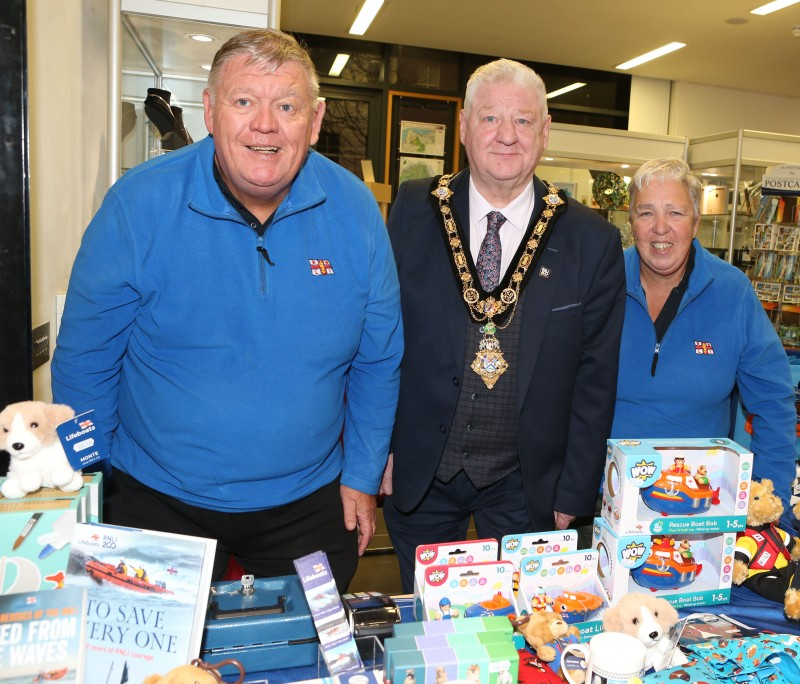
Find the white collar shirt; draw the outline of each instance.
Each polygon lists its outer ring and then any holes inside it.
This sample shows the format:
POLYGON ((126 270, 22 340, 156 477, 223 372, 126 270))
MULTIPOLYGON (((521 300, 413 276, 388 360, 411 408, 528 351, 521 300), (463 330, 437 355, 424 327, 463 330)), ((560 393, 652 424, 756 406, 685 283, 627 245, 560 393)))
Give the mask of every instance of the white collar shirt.
POLYGON ((533 210, 535 195, 533 179, 529 184, 510 204, 502 208, 492 206, 478 191, 470 177, 469 186, 470 252, 473 262, 476 263, 480 248, 487 231, 487 214, 492 211, 500 211, 506 219, 499 230, 501 245, 501 278, 504 276, 523 238, 529 223, 533 210))

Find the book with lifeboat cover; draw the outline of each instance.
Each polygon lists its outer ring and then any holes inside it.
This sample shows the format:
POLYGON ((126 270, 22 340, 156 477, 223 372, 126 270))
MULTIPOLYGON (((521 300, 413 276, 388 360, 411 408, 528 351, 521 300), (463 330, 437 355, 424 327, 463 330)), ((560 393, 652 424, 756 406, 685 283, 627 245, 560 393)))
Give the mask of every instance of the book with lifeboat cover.
POLYGON ((85 628, 86 590, 74 588, 58 589, 0 595, 0 680, 3 684, 57 681, 61 684, 81 684, 84 680, 85 628))
POLYGON ((188 663, 199 655, 208 601, 216 540, 101 524, 77 524, 74 529, 65 585, 87 589, 85 684, 120 684, 143 681, 149 675, 164 674, 176 666, 188 663))

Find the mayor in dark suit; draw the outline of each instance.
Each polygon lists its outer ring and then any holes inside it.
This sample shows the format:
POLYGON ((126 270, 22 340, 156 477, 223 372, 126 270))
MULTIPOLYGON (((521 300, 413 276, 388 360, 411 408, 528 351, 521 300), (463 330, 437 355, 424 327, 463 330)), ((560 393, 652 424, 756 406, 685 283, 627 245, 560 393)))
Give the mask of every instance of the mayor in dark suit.
POLYGON ((389 230, 400 278, 405 337, 400 396, 392 442, 392 453, 383 481, 385 519, 399 559, 404 592, 412 589, 415 550, 418 545, 465 540, 471 516, 479 538, 567 528, 576 517, 593 514, 613 415, 625 292, 625 277, 619 232, 600 216, 535 176, 535 169, 548 142, 550 122, 544 85, 533 69, 504 58, 481 67, 470 77, 460 118, 460 133, 470 168, 452 177, 410 181, 401 185, 389 219, 389 230))

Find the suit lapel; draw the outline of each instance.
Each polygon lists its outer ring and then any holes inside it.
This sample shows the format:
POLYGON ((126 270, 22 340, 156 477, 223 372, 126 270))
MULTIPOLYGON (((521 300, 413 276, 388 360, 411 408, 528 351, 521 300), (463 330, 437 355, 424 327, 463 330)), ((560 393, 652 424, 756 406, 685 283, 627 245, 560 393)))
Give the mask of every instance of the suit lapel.
MULTIPOLYGON (((440 271, 440 290, 452 351, 458 367, 458 377, 463 376, 464 368, 467 327, 464 322, 464 315, 466 308, 461 289, 455 274, 452 255, 443 238, 437 243, 445 254, 444 267, 440 271)), ((469 221, 469 172, 465 170, 458 174, 452 181, 450 186, 454 193, 451 202, 451 209, 458 225, 464 234, 465 252, 469 253, 470 226, 469 221)), ((443 234, 445 229, 441 215, 437 208, 435 221, 437 229, 443 234)))
MULTIPOLYGON (((561 270, 561 253, 552 246, 560 241, 553 241, 551 236, 524 290, 522 323, 520 333, 520 344, 518 357, 517 390, 517 403, 520 411, 530 387, 533 373, 556 291, 561 270)), ((535 177, 535 201, 533 216, 538 216, 542 211, 547 188, 539 179, 535 177)), ((560 229, 557 222, 553 227, 554 232, 560 229)))

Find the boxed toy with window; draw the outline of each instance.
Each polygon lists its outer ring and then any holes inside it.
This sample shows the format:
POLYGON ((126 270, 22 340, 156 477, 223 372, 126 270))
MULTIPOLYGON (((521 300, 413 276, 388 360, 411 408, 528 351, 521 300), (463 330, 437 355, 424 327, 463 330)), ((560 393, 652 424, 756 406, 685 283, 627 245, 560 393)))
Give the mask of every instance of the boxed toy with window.
POLYGON ((423 615, 422 606, 425 587, 424 574, 429 568, 434 567, 468 564, 498 560, 498 542, 494 539, 461 541, 452 543, 428 544, 418 546, 415 554, 414 611, 415 619, 420 620, 428 619, 423 615))
POLYGON ((513 564, 508 561, 495 561, 478 563, 430 566, 424 570, 421 582, 421 613, 417 619, 428 620, 446 620, 475 617, 513 615, 516 611, 514 603, 512 587, 513 564))
POLYGON ((598 568, 601 583, 613 604, 624 594, 632 592, 651 592, 667 600, 677 608, 728 603, 730 598, 736 532, 720 532, 678 535, 645 533, 620 537, 614 534, 604 519, 596 517, 593 527, 593 546, 599 555, 598 568))
POLYGON ((506 535, 502 538, 500 546, 500 560, 508 560, 514 563, 515 567, 514 578, 514 590, 517 591, 519 584, 520 565, 529 557, 569 552, 577 549, 577 530, 562 530, 539 533, 534 533, 506 535))
POLYGON ((653 534, 702 534, 745 529, 749 486, 752 469, 752 453, 729 439, 631 439, 609 440, 602 496, 602 516, 612 532, 618 536, 653 534))
POLYGON ((519 590, 517 596, 517 605, 520 616, 535 611, 550 610, 560 613, 565 622, 578 628, 583 640, 602 631, 602 613, 609 604, 598 576, 599 551, 592 549, 526 558, 521 564, 519 590))

